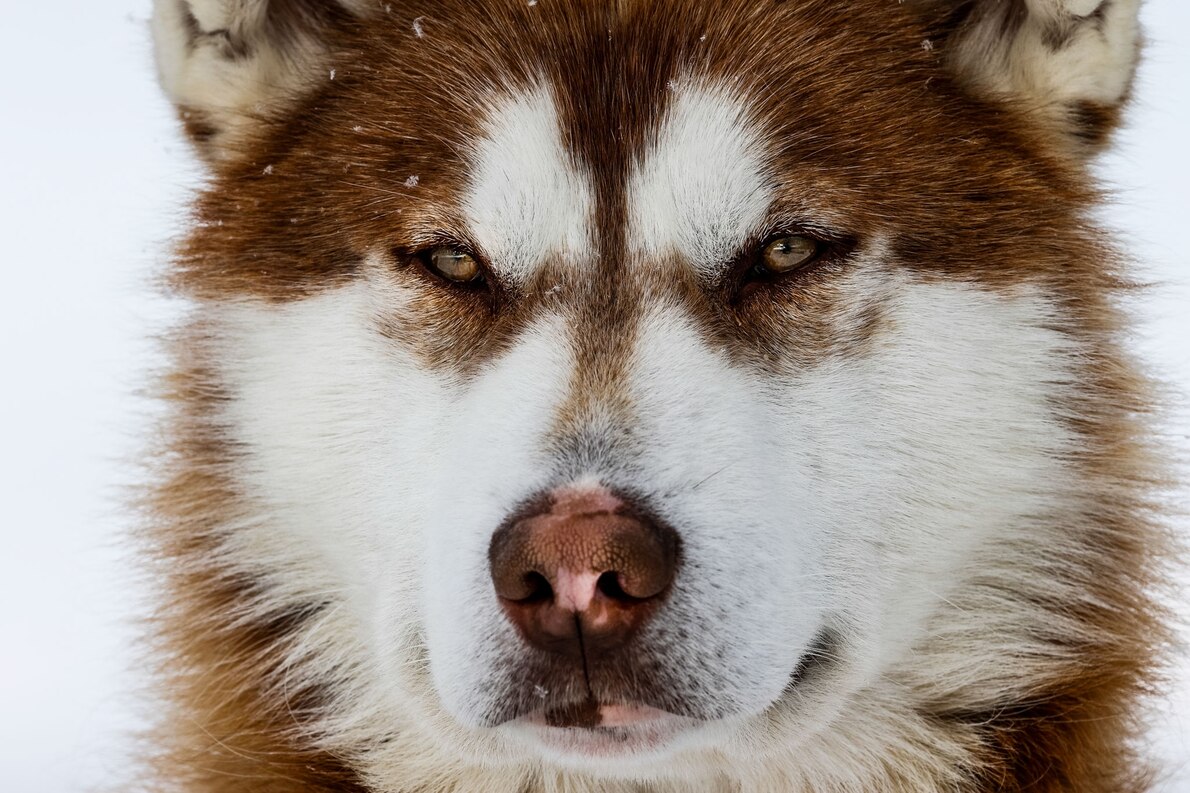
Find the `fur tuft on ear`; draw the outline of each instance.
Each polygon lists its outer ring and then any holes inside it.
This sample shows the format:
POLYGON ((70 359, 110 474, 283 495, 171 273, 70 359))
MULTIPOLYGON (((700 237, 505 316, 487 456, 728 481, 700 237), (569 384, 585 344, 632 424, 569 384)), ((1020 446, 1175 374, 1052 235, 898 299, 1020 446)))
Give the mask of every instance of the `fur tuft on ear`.
POLYGON ((1129 95, 1141 39, 1138 18, 1140 0, 910 0, 933 15, 937 36, 933 44, 941 48, 952 69, 972 91, 1018 104, 1050 134, 1060 148, 1082 158, 1098 152, 1119 122, 1120 109, 1129 95))
POLYGON ((211 160, 235 158, 236 146, 255 123, 281 112, 304 95, 325 64, 332 35, 354 19, 365 16, 376 4, 363 0, 155 0, 152 23, 159 79, 180 113, 187 132, 203 155, 211 160))

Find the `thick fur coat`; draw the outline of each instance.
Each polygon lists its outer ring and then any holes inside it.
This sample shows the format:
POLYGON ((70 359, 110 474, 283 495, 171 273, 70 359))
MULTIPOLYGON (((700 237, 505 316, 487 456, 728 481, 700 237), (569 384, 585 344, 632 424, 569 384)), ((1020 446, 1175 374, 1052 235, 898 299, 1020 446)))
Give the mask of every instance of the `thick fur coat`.
MULTIPOLYGON (((1151 775, 1135 739, 1166 636, 1152 595, 1168 550, 1153 499, 1163 476, 1150 447, 1150 388, 1124 352, 1126 262, 1093 220, 1099 197, 1088 166, 1116 126, 1138 56, 1137 0, 266 0, 157 0, 154 24, 161 79, 210 173, 171 271, 171 284, 193 307, 170 341, 174 361, 146 537, 163 589, 157 628, 163 710, 145 787, 180 793, 335 791, 685 791, 1142 793, 1151 775), (495 571, 501 529, 559 508, 568 492, 616 499, 609 512, 672 538, 674 567, 623 645, 597 657, 580 644, 581 665, 541 647, 495 571)), ((594 594, 643 613, 613 578, 594 594)))

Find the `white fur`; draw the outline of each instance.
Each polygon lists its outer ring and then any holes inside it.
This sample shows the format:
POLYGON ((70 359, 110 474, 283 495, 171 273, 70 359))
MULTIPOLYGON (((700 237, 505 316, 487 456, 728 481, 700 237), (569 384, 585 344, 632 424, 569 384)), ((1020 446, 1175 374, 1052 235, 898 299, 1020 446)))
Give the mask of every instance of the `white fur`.
POLYGON ((573 362, 565 326, 556 315, 543 317, 523 334, 518 344, 467 388, 456 391, 451 400, 452 417, 441 423, 437 459, 429 486, 436 508, 423 527, 430 540, 422 596, 426 606, 428 647, 435 686, 447 709, 466 723, 478 723, 490 702, 476 696, 476 688, 501 660, 503 652, 520 645, 518 637, 499 606, 490 579, 488 553, 491 535, 519 502, 541 492, 551 484, 552 462, 545 447, 556 411, 566 395, 573 362))
POLYGON ((556 256, 571 264, 589 261, 592 247, 590 232, 593 199, 589 181, 563 146, 554 96, 548 87, 539 87, 529 92, 492 99, 483 131, 474 144, 468 190, 462 202, 472 233, 487 256, 490 264, 501 276, 516 281, 523 281, 549 257, 556 256))
MULTIPOLYGON (((780 789, 771 774, 806 784, 862 784, 881 777, 882 748, 903 752, 925 739, 962 751, 911 714, 926 692, 980 705, 1036 682, 1028 654, 1047 655, 1030 631, 1042 615, 1023 596, 1060 587, 1036 568, 1043 555, 1071 557, 1070 541, 1046 520, 1076 495, 1058 457, 1069 440, 1048 402, 1070 383, 1073 345, 1053 329, 1054 308, 1033 292, 1000 297, 966 285, 916 282, 871 257, 847 279, 840 328, 875 294, 887 305, 892 333, 861 358, 828 356, 820 365, 775 380, 731 364, 674 308, 656 305, 644 319, 633 363, 631 388, 643 454, 606 463, 608 479, 630 472, 682 533, 691 572, 675 599, 679 617, 700 632, 686 650, 690 678, 711 685, 740 716, 705 727, 659 754, 608 763, 550 755, 575 778, 709 779, 755 773, 755 789, 780 789), (825 623, 843 633, 842 662, 826 683, 808 685, 765 717, 781 725, 776 736, 763 737, 752 717, 774 699, 815 630, 825 623), (1017 660, 1010 669, 994 662, 1010 649, 1017 660)), ((552 462, 542 446, 572 367, 567 329, 547 317, 528 329, 511 350, 469 384, 429 372, 379 331, 378 320, 401 310, 404 294, 376 267, 354 285, 285 306, 247 301, 210 310, 206 321, 231 395, 225 419, 245 453, 241 474, 257 498, 226 553, 271 581, 275 606, 319 593, 339 605, 312 628, 305 650, 340 688, 338 718, 323 725, 332 748, 400 729, 402 739, 365 757, 370 772, 387 784, 437 772, 470 773, 499 791, 540 763, 540 752, 515 731, 467 728, 483 707, 485 672, 495 660, 504 626, 487 578, 486 551, 492 529, 513 505, 550 479, 552 462)), ((913 756, 921 774, 941 774, 938 756, 922 745, 913 756)))
POLYGON ((764 220, 769 206, 771 188, 764 168, 764 140, 743 103, 721 86, 702 85, 681 79, 673 84, 671 104, 654 142, 632 174, 628 190, 630 204, 629 243, 634 251, 653 258, 676 253, 705 272, 713 272, 724 264, 764 220))

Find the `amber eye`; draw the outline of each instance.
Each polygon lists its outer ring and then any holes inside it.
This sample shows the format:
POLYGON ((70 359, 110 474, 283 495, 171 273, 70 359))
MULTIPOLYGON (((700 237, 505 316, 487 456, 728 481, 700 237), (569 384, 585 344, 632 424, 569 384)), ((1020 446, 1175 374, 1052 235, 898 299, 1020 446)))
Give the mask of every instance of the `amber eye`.
POLYGON ((762 249, 758 266, 768 274, 779 275, 790 273, 804 267, 814 261, 820 254, 821 244, 818 240, 802 235, 793 235, 776 238, 770 241, 762 249))
POLYGON ((422 261, 431 272, 451 282, 462 284, 471 284, 480 281, 483 275, 482 269, 474 256, 466 252, 446 246, 440 246, 432 249, 422 254, 422 261))

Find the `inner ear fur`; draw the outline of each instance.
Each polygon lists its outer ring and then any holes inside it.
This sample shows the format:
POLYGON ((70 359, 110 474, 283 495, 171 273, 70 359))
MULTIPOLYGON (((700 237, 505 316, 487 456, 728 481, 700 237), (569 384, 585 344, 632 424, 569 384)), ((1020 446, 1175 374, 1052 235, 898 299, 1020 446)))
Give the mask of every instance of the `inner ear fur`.
POLYGON ((361 0, 154 0, 152 25, 159 79, 180 113, 185 129, 201 153, 210 160, 234 158, 244 139, 256 125, 286 111, 309 91, 315 80, 323 77, 332 39, 348 25, 369 14, 376 4, 361 0))
POLYGON ((1028 119, 1050 135, 1056 147, 1077 157, 1088 157, 1102 148, 1119 122, 1121 108, 1128 98, 1135 71, 1141 40, 1138 13, 1141 0, 910 0, 930 18, 934 46, 940 49, 950 68, 973 93, 1018 105, 1028 119))

